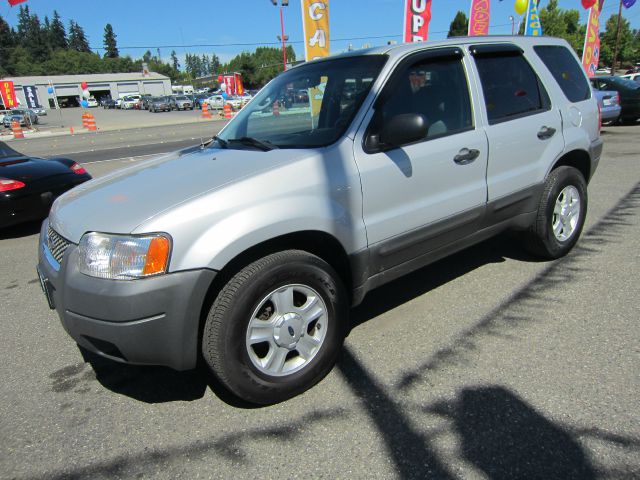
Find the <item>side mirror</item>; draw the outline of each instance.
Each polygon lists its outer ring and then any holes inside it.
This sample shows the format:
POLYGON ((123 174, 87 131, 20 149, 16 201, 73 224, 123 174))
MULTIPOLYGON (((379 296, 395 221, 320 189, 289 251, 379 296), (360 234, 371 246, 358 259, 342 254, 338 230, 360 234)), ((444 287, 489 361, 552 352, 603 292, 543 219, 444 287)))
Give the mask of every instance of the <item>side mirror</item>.
POLYGON ((428 132, 428 123, 426 119, 422 114, 413 113, 395 115, 387 122, 382 127, 378 133, 370 134, 366 140, 366 149, 371 152, 376 151, 382 151, 419 141, 425 138, 428 132))

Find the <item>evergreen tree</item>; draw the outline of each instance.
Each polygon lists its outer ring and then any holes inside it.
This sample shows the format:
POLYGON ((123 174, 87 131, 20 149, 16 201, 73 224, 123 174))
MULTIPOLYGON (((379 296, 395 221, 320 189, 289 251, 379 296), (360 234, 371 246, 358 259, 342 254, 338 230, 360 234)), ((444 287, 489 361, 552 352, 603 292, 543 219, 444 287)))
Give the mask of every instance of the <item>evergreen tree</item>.
POLYGON ((151 59, 152 55, 150 51, 151 50, 147 50, 143 55, 142 59, 144 63, 148 63, 151 59))
POLYGON ((172 66, 174 70, 178 71, 180 66, 175 50, 174 49, 171 53, 171 58, 172 66))
POLYGON ((28 6, 22 6, 22 4, 19 8, 17 29, 18 43, 24 44, 24 39, 27 32, 29 28, 30 20, 30 14, 28 6))
POLYGON ((7 22, 0 16, 0 77, 7 75, 12 75, 12 67, 9 62, 10 57, 14 43, 13 33, 10 28, 7 22))
POLYGON ((104 46, 106 51, 105 53, 105 57, 110 58, 119 58, 119 53, 116 41, 116 36, 113 30, 112 25, 108 23, 105 27, 104 32, 104 46))
POLYGON ((27 49, 30 54, 33 61, 38 62, 43 62, 49 57, 49 48, 47 42, 46 35, 40 23, 38 16, 34 14, 35 15, 30 16, 27 30, 23 38, 27 49))
POLYGON ((49 43, 52 50, 67 49, 68 45, 65 28, 63 23, 57 11, 54 9, 53 17, 49 31, 49 43))
POLYGON ((459 10, 451 23, 448 34, 448 38, 452 37, 461 36, 466 36, 468 33, 468 29, 469 21, 465 13, 459 10))
POLYGON ((83 29, 81 26, 72 20, 70 20, 69 33, 68 48, 79 52, 83 52, 90 53, 91 51, 83 29))

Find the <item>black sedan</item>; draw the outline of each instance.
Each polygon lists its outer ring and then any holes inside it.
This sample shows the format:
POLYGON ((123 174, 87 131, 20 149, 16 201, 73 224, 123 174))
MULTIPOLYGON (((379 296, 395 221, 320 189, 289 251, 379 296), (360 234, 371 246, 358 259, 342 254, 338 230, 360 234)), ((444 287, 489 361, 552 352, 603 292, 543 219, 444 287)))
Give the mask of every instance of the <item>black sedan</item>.
POLYGON ((593 87, 599 90, 603 90, 618 91, 620 98, 621 111, 620 118, 620 122, 634 124, 640 117, 640 84, 630 80, 616 76, 602 76, 598 77, 594 77, 590 79, 593 87))
POLYGON ((45 218, 48 214, 53 201, 63 193, 77 185, 92 179, 85 169, 72 160, 63 158, 42 159, 23 155, 9 147, 6 143, 0 141, 0 229, 19 223, 45 218))

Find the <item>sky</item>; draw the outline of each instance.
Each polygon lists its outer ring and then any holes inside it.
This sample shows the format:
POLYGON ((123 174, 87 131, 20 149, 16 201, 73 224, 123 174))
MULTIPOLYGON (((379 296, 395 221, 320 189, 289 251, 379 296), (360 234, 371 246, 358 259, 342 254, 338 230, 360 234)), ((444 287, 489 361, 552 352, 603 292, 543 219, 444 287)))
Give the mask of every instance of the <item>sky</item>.
MULTIPOLYGON (((256 47, 267 45, 279 47, 276 36, 280 34, 280 7, 275 7, 270 0, 223 1, 219 0, 184 0, 180 2, 172 0, 27 0, 26 5, 43 20, 46 14, 51 18, 54 9, 58 11, 68 30, 69 20, 73 19, 83 27, 93 50, 104 54, 103 39, 105 24, 111 23, 116 34, 120 54, 140 58, 148 48, 155 56, 157 47, 163 59, 167 61, 173 49, 182 60, 186 53, 215 54, 225 63, 242 51, 253 51, 256 47)), ((355 50, 366 44, 373 46, 385 45, 390 40, 401 41, 404 0, 329 0, 331 53, 339 53, 348 49, 350 43, 355 50)), ((470 0, 433 0, 429 39, 436 40, 446 38, 449 26, 457 11, 462 10, 468 15, 470 0)), ((300 0, 289 0, 289 6, 283 8, 285 32, 299 59, 304 57, 301 7, 300 0)), ((514 6, 514 0, 491 0, 490 34, 511 34, 511 15, 518 19, 514 6)), ((1 0, 0 13, 12 27, 17 25, 18 7, 9 7, 6 0, 1 0)), ((627 10, 623 8, 623 16, 631 22, 632 28, 640 28, 640 2, 627 10)), ((581 21, 586 24, 586 13, 579 0, 559 0, 559 6, 564 9, 575 8, 581 11, 581 21)), ((603 15, 605 19, 618 11, 619 0, 605 0, 603 15)), ((545 6, 549 0, 541 0, 540 7, 545 6)))

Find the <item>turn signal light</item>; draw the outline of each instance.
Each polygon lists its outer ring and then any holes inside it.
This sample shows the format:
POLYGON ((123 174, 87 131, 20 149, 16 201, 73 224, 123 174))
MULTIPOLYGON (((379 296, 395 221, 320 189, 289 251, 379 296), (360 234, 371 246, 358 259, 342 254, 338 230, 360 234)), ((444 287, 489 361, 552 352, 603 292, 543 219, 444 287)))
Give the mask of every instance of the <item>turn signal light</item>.
POLYGON ((75 163, 69 168, 76 174, 85 174, 87 173, 85 169, 83 167, 76 163, 75 163))
POLYGON ((169 241, 166 237, 159 236, 152 239, 148 248, 146 259, 143 270, 143 275, 152 275, 158 273, 165 272, 169 255, 170 246, 169 241))
POLYGON ((26 185, 22 182, 15 180, 3 178, 0 178, 0 192, 4 192, 19 189, 25 187, 26 185))

